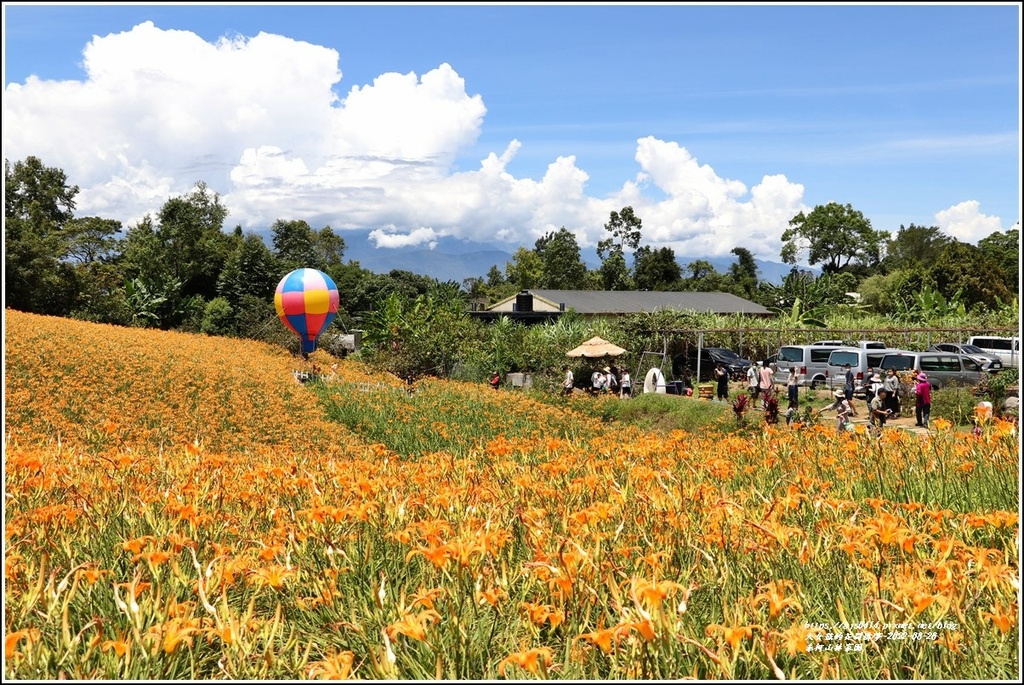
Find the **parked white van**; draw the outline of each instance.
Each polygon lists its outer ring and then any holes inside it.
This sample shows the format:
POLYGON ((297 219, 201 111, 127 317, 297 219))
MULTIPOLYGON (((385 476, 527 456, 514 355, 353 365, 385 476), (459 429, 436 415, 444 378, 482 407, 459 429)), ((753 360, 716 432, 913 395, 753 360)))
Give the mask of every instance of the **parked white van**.
POLYGON ((968 344, 974 345, 981 349, 987 354, 992 354, 998 357, 1002 362, 1004 367, 1019 367, 1020 363, 1019 338, 1015 337, 973 336, 968 339, 968 344))
POLYGON ((840 342, 834 345, 820 342, 809 345, 788 345, 780 347, 776 357, 777 369, 773 377, 776 384, 785 385, 788 380, 790 368, 794 366, 797 370, 799 385, 814 388, 826 385, 826 369, 829 356, 833 350, 845 346, 840 342))
POLYGON ((876 373, 884 374, 880 367, 881 362, 886 354, 906 352, 898 349, 882 349, 854 347, 842 347, 831 351, 826 367, 826 384, 830 389, 840 388, 845 385, 845 365, 850 364, 854 377, 854 389, 859 389, 868 381, 867 372, 869 367, 876 373))

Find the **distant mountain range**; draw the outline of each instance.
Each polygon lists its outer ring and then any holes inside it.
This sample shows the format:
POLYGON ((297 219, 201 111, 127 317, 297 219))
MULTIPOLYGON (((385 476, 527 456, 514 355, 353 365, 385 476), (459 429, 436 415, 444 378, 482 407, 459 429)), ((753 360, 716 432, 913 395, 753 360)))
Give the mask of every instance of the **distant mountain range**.
MULTIPOLYGON (((518 246, 502 244, 472 242, 451 238, 440 238, 433 250, 424 247, 378 248, 368 237, 368 233, 347 233, 343 234, 346 242, 345 261, 358 261, 361 267, 375 273, 385 273, 397 269, 431 277, 441 281, 454 281, 461 284, 466 278, 477 277, 486 278, 488 271, 495 265, 504 273, 506 263, 511 261, 518 246)), ((760 280, 779 285, 793 267, 785 263, 755 259, 760 280)), ((720 273, 725 273, 736 260, 734 255, 719 257, 693 256, 677 256, 677 260, 683 268, 695 259, 705 259, 720 273)), ((584 251, 583 260, 591 269, 601 265, 595 251, 590 254, 584 251)))

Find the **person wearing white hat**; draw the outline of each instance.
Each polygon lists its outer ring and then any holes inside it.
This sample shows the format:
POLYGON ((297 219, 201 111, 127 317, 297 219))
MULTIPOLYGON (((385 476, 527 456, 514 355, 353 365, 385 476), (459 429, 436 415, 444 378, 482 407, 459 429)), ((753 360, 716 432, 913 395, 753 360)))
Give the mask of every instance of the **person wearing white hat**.
POLYGON ((834 401, 829 405, 818 410, 815 414, 820 415, 823 411, 835 410, 837 413, 836 418, 838 431, 843 432, 846 428, 849 417, 852 412, 851 406, 845 396, 844 390, 838 388, 834 393, 834 401))
POLYGON ((879 391, 884 388, 884 382, 882 377, 878 373, 874 373, 869 377, 868 384, 870 395, 869 401, 878 395, 879 391))

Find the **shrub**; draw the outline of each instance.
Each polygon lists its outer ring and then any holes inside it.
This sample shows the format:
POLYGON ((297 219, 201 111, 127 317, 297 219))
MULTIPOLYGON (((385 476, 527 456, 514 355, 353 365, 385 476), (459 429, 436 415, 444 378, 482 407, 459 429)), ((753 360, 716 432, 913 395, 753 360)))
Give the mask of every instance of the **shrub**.
POLYGON ((232 336, 236 332, 234 311, 226 298, 218 297, 206 303, 200 326, 201 332, 209 335, 224 336, 232 336))
POLYGON ((1008 388, 1016 386, 1019 386, 1019 367, 1005 367, 1004 369, 995 374, 990 374, 981 384, 981 390, 992 403, 998 413, 1008 395, 1008 388))
POLYGON ((975 407, 981 398, 976 395, 972 387, 950 385, 934 391, 933 390, 930 414, 931 419, 942 418, 951 421, 955 425, 972 425, 975 407))

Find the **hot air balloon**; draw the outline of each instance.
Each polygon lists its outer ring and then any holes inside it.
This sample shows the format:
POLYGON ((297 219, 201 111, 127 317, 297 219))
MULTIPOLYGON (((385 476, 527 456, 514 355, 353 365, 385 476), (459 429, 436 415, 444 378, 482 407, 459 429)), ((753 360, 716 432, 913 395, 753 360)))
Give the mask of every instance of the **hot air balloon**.
POLYGON ((316 269, 300 268, 289 273, 278 284, 274 298, 275 308, 279 317, 286 326, 300 337, 303 355, 307 355, 315 351, 318 337, 324 332, 336 316, 339 306, 339 293, 336 285, 328 275, 316 269))

